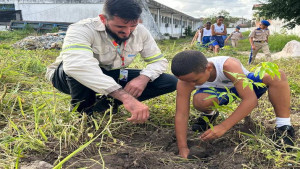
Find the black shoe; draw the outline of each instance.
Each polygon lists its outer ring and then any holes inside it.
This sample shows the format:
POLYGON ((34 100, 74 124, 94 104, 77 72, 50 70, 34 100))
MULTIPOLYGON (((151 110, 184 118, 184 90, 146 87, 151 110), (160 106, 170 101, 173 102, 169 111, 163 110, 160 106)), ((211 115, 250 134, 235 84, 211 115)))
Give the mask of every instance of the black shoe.
POLYGON ((118 109, 119 105, 123 104, 119 101, 108 96, 109 97, 105 96, 99 96, 101 97, 97 97, 96 103, 91 107, 93 108, 91 108, 93 112, 97 112, 101 114, 102 114, 112 106, 112 114, 116 114, 118 113, 118 109))
POLYGON ((96 98, 96 100, 95 104, 91 106, 90 110, 93 112, 91 113, 96 112, 103 114, 106 110, 110 108, 110 104, 111 104, 110 100, 105 96, 102 95, 102 96, 96 98))
POLYGON ((292 126, 288 125, 283 125, 285 126, 277 127, 275 128, 274 133, 272 137, 273 141, 278 145, 277 148, 284 149, 288 152, 289 152, 293 149, 291 148, 286 148, 285 145, 294 146, 294 142, 293 141, 295 134, 294 128, 292 126))
POLYGON ((219 116, 219 112, 217 110, 216 113, 213 115, 208 115, 204 114, 200 117, 196 119, 198 120, 192 125, 192 130, 196 132, 197 131, 201 132, 202 131, 207 131, 205 130, 209 129, 209 123, 211 124, 215 122, 216 118, 219 116), (208 124, 203 118, 204 116, 208 118, 209 122, 208 124))

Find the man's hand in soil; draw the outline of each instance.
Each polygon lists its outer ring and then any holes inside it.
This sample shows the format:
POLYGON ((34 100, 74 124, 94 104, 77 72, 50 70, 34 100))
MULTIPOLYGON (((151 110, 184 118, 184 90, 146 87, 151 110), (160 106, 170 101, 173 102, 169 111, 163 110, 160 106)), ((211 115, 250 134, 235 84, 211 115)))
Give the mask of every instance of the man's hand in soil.
POLYGON ((148 77, 144 75, 141 75, 133 79, 129 82, 126 85, 124 89, 127 92, 136 98, 138 98, 142 93, 146 87, 149 81, 150 81, 149 77, 148 77))
POLYGON ((206 141, 212 140, 220 137, 225 133, 226 133, 227 130, 226 129, 222 124, 218 124, 220 125, 214 126, 213 130, 211 129, 209 129, 203 133, 200 137, 201 140, 206 141))
POLYGON ((185 147, 181 148, 179 148, 179 154, 182 158, 186 158, 187 160, 190 151, 189 148, 185 147))

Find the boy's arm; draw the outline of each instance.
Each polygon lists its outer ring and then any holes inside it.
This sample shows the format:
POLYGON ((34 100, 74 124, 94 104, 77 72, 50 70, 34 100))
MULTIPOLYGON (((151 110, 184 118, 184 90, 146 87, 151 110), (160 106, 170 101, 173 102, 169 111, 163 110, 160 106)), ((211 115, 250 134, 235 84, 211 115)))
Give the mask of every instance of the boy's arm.
POLYGON ((193 91, 195 87, 190 83, 189 83, 179 80, 177 86, 176 104, 175 125, 175 131, 177 140, 177 144, 179 152, 179 155, 184 158, 187 158, 189 151, 187 144, 187 137, 188 121, 189 117, 190 101, 191 92, 193 91))
POLYGON ((224 64, 224 70, 223 68, 226 77, 227 77, 233 82, 236 89, 239 95, 239 96, 242 100, 240 104, 234 112, 225 120, 220 124, 214 127, 214 130, 208 129, 205 133, 200 136, 201 139, 205 141, 215 139, 221 136, 227 131, 249 114, 256 106, 258 102, 255 92, 248 87, 243 88, 243 80, 238 80, 234 77, 227 73, 225 72, 230 72, 235 73, 244 74, 241 65, 241 63, 237 60, 233 58, 229 58, 224 64))

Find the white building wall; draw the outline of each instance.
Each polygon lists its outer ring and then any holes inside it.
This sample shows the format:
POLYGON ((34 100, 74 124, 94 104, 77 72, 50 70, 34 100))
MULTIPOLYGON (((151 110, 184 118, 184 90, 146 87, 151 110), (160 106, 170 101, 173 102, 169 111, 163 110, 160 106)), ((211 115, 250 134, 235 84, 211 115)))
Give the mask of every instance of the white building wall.
POLYGON ((66 22, 76 22, 83 19, 90 18, 98 16, 101 12, 103 7, 103 4, 30 4, 18 4, 17 2, 16 6, 16 10, 22 10, 22 14, 23 20, 36 21, 45 21, 66 22))
POLYGON ((291 35, 291 34, 295 35, 300 36, 300 26, 296 26, 296 27, 292 29, 288 29, 283 27, 285 24, 282 20, 276 19, 278 20, 273 20, 271 21, 271 25, 268 27, 270 31, 271 35, 273 33, 286 33, 291 35))

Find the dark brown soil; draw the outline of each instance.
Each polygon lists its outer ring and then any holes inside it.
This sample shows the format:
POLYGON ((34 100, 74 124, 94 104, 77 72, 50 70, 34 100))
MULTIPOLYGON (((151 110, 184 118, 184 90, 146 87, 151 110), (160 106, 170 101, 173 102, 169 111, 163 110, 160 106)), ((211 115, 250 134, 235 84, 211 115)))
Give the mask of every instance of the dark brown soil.
MULTIPOLYGON (((244 148, 249 137, 240 134, 239 131, 247 133, 259 135, 260 127, 252 119, 248 116, 244 121, 236 125, 222 137, 210 142, 201 142, 198 138, 201 133, 188 132, 188 144, 190 148, 193 159, 186 160, 181 158, 177 155, 178 152, 176 144, 176 139, 173 127, 161 127, 149 123, 141 125, 126 124, 120 127, 116 131, 112 131, 115 141, 111 138, 104 138, 100 151, 103 158, 105 168, 114 169, 196 169, 200 168, 217 169, 257 168, 274 168, 274 162, 266 160, 265 156, 256 151, 252 152, 244 148)), ((99 154, 99 148, 100 138, 83 151, 65 163, 63 167, 72 169, 79 168, 88 168, 95 169, 102 168, 103 163, 99 154)), ((23 162, 33 161, 38 159, 53 164, 57 159, 59 155, 59 147, 57 142, 53 142, 48 145, 52 149, 42 154, 35 152, 22 159, 23 162)), ((260 121, 265 127, 265 132, 268 137, 271 135, 274 125, 274 121, 263 119, 260 121)), ((296 110, 292 110, 292 118, 297 118, 292 121, 294 125, 296 133, 296 139, 299 139, 299 123, 295 120, 300 118, 296 110)), ((73 147, 68 149, 64 149, 61 155, 64 157, 73 152, 77 147, 73 147)), ((259 111, 265 107, 270 105, 260 105, 251 116, 259 117, 259 111)))

